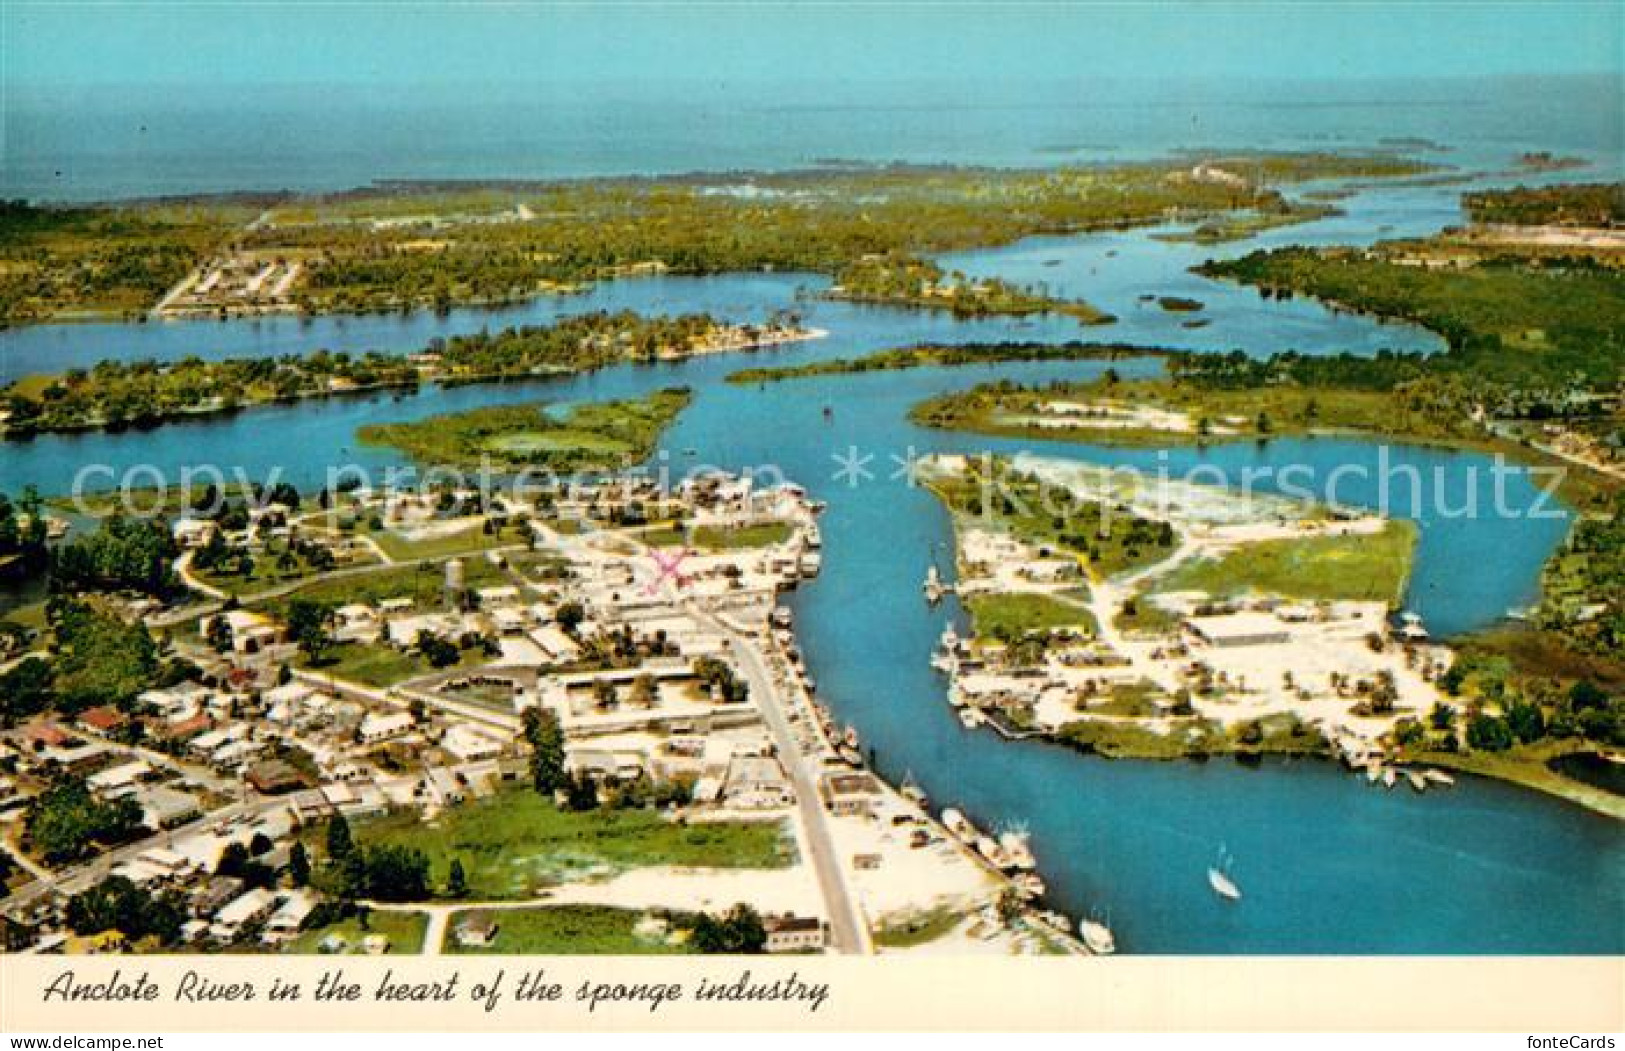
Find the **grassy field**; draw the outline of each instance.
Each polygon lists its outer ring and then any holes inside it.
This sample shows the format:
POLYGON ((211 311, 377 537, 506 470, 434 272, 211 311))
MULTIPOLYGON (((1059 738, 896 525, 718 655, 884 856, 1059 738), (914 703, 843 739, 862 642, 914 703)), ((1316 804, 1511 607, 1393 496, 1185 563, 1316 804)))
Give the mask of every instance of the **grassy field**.
POLYGON ((696 546, 709 549, 728 550, 765 547, 784 542, 791 536, 791 527, 786 523, 773 522, 739 527, 725 527, 703 526, 693 530, 693 541, 696 546))
POLYGON ((874 944, 882 948, 910 948, 930 943, 948 935, 964 918, 964 914, 947 905, 940 905, 929 910, 912 914, 876 929, 873 933, 874 944))
POLYGON ((568 880, 609 875, 632 868, 660 865, 731 868, 774 868, 790 864, 793 847, 781 822, 710 822, 680 826, 650 811, 562 812, 529 788, 513 788, 442 813, 433 822, 424 822, 415 811, 388 815, 358 825, 355 837, 367 844, 396 843, 420 849, 430 857, 431 873, 442 876, 456 857, 464 864, 471 897, 493 900, 532 897, 541 890, 568 880))
POLYGON ((1096 632, 1095 620, 1088 610, 1046 595, 1027 593, 982 593, 965 597, 965 604, 973 620, 978 637, 1013 639, 1031 632, 1065 628, 1092 635, 1096 632))
POLYGON ((458 664, 448 668, 437 669, 415 651, 404 652, 387 645, 368 645, 345 643, 330 647, 320 664, 312 664, 302 659, 301 665, 313 672, 376 687, 386 687, 438 671, 449 671, 457 667, 475 667, 489 659, 478 648, 464 651, 458 664))
POLYGON ((488 946, 461 946, 454 937, 458 921, 467 913, 455 913, 451 919, 444 952, 465 954, 566 955, 618 955, 675 954, 687 951, 680 945, 669 945, 665 940, 639 936, 633 930, 643 914, 635 910, 591 905, 562 905, 526 909, 496 910, 491 914, 498 927, 497 934, 488 946))
POLYGON ((347 953, 362 953, 362 940, 369 934, 384 934, 390 941, 389 953, 396 955, 414 955, 421 952, 426 931, 428 918, 426 914, 418 912, 372 910, 369 914, 367 928, 363 930, 357 917, 352 917, 335 924, 303 932, 285 946, 284 952, 292 954, 316 954, 321 941, 331 934, 338 934, 348 941, 347 953))
POLYGON ((364 535, 369 536, 389 557, 398 561, 443 558, 480 552, 496 547, 519 542, 521 536, 517 533, 502 535, 485 533, 481 524, 475 524, 459 531, 420 540, 408 539, 389 529, 366 531, 364 535))
POLYGON ((1308 600, 1353 600, 1399 603, 1412 565, 1417 529, 1410 521, 1393 520, 1380 533, 1345 536, 1322 536, 1248 544, 1218 558, 1184 563, 1157 583, 1158 592, 1201 591, 1215 597, 1231 597, 1251 591, 1308 600))
MULTIPOLYGON (((419 605, 438 605, 444 597, 444 567, 435 564, 381 568, 374 571, 312 582, 286 596, 264 602, 263 608, 274 615, 283 616, 290 600, 295 597, 333 604, 359 603, 374 604, 390 598, 409 598, 419 605)), ((502 570, 489 564, 483 557, 465 562, 464 577, 467 587, 478 587, 507 580, 502 570)))

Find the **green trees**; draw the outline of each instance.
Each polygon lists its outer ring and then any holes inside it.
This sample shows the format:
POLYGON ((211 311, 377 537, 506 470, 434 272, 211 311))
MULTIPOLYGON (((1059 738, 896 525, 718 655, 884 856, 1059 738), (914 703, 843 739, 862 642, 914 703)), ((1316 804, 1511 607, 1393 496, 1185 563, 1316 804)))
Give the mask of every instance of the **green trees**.
POLYGON ((302 597, 295 597, 288 604, 286 614, 289 637, 313 664, 319 662, 332 645, 331 630, 333 619, 333 608, 331 604, 302 597))
POLYGON ((538 705, 525 709, 523 716, 523 736, 531 748, 530 769, 533 786, 538 793, 550 794, 567 784, 565 739, 556 714, 538 705))
POLYGON ((154 897, 137 887, 125 877, 113 876, 90 888, 70 897, 65 908, 65 918, 69 927, 77 934, 87 935, 115 929, 133 941, 153 935, 163 944, 172 943, 178 936, 186 915, 184 900, 174 893, 154 897))
POLYGON ((1468 743, 1472 748, 1487 751, 1503 751, 1511 747, 1514 742, 1513 734, 1505 719, 1481 713, 1472 718, 1468 725, 1467 734, 1468 743))
POLYGON ((740 903, 721 916, 701 913, 698 917, 689 943, 698 951, 707 954, 758 954, 765 951, 766 931, 760 914, 751 905, 740 903))
POLYGON ((88 591, 135 591, 162 598, 174 592, 178 584, 173 571, 173 561, 178 552, 167 527, 160 520, 142 520, 115 514, 103 520, 95 533, 77 538, 56 548, 52 556, 51 589, 58 594, 76 594, 88 591))
POLYGON ((141 828, 142 813, 139 804, 127 797, 103 803, 92 796, 83 780, 75 779, 59 783, 46 790, 30 806, 25 825, 28 839, 37 853, 48 863, 53 864, 75 860, 86 855, 92 843, 112 844, 126 840, 141 828))
POLYGON ((444 895, 451 898, 461 898, 466 896, 468 892, 465 870, 460 859, 455 858, 450 862, 444 895))
POLYGON ((90 603, 57 598, 52 601, 47 611, 54 631, 53 685, 57 707, 70 712, 102 703, 127 704, 152 684, 159 670, 158 647, 142 623, 130 624, 90 603))

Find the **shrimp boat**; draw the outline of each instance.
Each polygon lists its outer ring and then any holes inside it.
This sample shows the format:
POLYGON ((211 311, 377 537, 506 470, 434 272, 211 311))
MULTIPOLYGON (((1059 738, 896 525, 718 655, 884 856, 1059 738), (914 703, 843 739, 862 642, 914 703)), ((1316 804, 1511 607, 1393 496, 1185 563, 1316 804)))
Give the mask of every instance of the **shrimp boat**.
POLYGON ((1219 861, 1207 869, 1207 876, 1210 887, 1220 897, 1230 901, 1240 901, 1243 893, 1228 874, 1230 860, 1221 846, 1219 861))
POLYGON ((1000 834, 999 843, 1009 861, 1009 868, 1020 870, 1030 870, 1036 868, 1036 862, 1030 848, 1028 833, 1020 829, 1010 829, 1000 834))
POLYGON ((1434 769, 1428 769, 1421 775, 1428 781, 1441 786, 1451 786, 1455 784, 1454 778, 1450 775, 1442 771, 1434 769))
POLYGON ((1106 924, 1094 919, 1084 919, 1079 922, 1078 929, 1083 942, 1094 955, 1104 956, 1113 954, 1116 950, 1114 934, 1106 924))

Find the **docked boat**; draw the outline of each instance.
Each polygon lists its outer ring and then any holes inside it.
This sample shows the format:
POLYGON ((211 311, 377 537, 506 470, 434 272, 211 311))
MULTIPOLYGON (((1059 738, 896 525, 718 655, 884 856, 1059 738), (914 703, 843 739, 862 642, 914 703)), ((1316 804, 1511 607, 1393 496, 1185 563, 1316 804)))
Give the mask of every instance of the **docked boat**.
POLYGON ((1424 792, 1427 786, 1428 782, 1422 773, 1414 770, 1406 771, 1407 779, 1412 789, 1419 793, 1424 792))
POLYGON ((860 745, 860 740, 858 732, 854 726, 849 725, 844 728, 842 736, 842 741, 845 746, 856 750, 860 745))
POLYGON ((1455 784, 1454 778, 1447 773, 1436 769, 1429 769, 1424 771, 1422 776, 1432 783, 1443 786, 1451 786, 1455 784))
POLYGON ((968 706, 959 708, 958 712, 959 720, 965 729, 974 730, 986 724, 987 718, 980 709, 968 706))
POLYGON ((1079 922, 1078 929, 1083 942, 1094 955, 1112 955, 1116 950, 1114 934, 1105 924, 1095 920, 1087 919, 1079 922))
POLYGON ((1391 767, 1384 770, 1382 777, 1384 787, 1390 789, 1394 787, 1397 782, 1397 771, 1391 767))
POLYGON ((1366 779, 1368 783, 1375 783, 1382 776, 1383 770, 1379 763, 1373 761, 1367 765, 1365 771, 1366 779))
POLYGON ((962 839, 970 837, 974 831, 969 822, 961 812, 954 808, 947 808, 942 811, 940 818, 942 824, 948 832, 962 839))
POLYGON ((815 551, 809 551, 801 555, 798 565, 800 573, 806 577, 816 577, 821 569, 821 556, 815 551))
POLYGON ((861 767, 863 763, 862 757, 856 748, 844 745, 837 748, 837 755, 850 766, 857 768, 861 767))
POLYGON ((792 627, 793 621, 792 611, 788 607, 778 606, 773 609, 770 618, 772 623, 776 628, 788 629, 792 627))
POLYGON ((917 785, 911 782, 907 782, 900 788, 899 793, 902 797, 922 809, 928 806, 928 798, 923 790, 917 785))
POLYGON ((1047 892, 1047 886, 1042 878, 1036 872, 1024 872, 1017 874, 1011 881, 1019 893, 1028 898, 1040 898, 1047 892))
POLYGON ((1029 836, 1024 832, 1016 830, 1008 830, 999 835, 999 842, 1007 857, 1011 868, 1022 870, 1030 870, 1036 867, 1036 862, 1029 845, 1029 836))
POLYGON ((998 842, 990 836, 984 834, 977 837, 974 842, 975 849, 993 866, 1000 869, 1006 868, 1008 864, 1008 859, 998 842))

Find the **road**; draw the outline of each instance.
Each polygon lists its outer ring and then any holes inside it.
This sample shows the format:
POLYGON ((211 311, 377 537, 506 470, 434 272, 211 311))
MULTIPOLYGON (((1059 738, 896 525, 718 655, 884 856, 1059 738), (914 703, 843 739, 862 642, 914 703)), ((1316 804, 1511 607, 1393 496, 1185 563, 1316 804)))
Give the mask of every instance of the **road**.
POLYGON ((689 602, 689 608, 700 619, 722 632, 774 739, 793 786, 812 861, 830 921, 834 948, 846 954, 868 954, 874 952, 869 930, 850 891, 828 823, 828 815, 821 801, 815 772, 808 769, 807 760, 799 748, 786 717, 776 685, 753 642, 706 611, 689 602))

